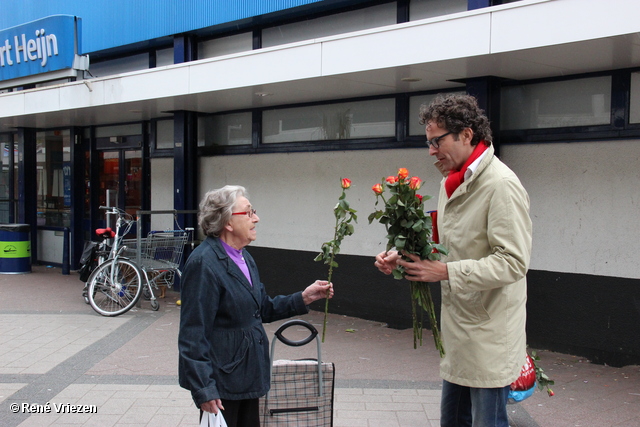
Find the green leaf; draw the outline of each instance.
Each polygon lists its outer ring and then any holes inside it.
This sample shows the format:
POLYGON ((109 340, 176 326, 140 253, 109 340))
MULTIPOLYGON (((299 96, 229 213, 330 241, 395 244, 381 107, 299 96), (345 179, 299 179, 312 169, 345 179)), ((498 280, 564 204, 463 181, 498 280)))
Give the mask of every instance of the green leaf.
POLYGON ((334 262, 331 262, 330 266, 334 268, 337 268, 338 267, 338 263, 336 261, 332 261, 334 262))
POLYGON ((401 222, 400 220, 400 225, 404 228, 413 228, 413 224, 414 224, 412 220, 404 219, 401 222))
POLYGON ((437 243, 439 244, 434 244, 433 247, 438 250, 439 253, 443 255, 448 255, 449 253, 445 246, 442 246, 444 245, 437 243))
POLYGON ((347 235, 352 235, 354 232, 354 226, 350 224, 349 224, 347 228, 347 235))
POLYGON ((316 261, 322 261, 323 259, 323 254, 321 253, 313 260, 316 261))

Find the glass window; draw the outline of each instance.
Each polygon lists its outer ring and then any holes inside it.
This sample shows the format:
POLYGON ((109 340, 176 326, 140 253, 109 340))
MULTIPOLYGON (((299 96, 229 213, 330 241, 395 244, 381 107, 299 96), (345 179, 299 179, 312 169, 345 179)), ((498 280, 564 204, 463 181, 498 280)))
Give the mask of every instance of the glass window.
POLYGON ((198 123, 198 146, 219 146, 242 145, 250 145, 252 142, 252 112, 245 112, 243 113, 237 113, 200 117, 198 123))
POLYGON ((65 227, 70 227, 71 189, 70 130, 54 130, 50 131, 37 132, 36 137, 37 175, 36 179, 37 193, 38 225, 65 227))
POLYGON ((253 48, 253 34, 249 32, 226 37, 223 37, 198 43, 198 59, 203 59, 252 50, 253 48))
POLYGON ((134 55, 100 62, 90 65, 89 72, 94 77, 100 77, 118 74, 135 71, 147 69, 149 68, 149 55, 147 52, 142 54, 134 55))
POLYGON ((395 98, 368 101, 362 101, 272 110, 263 111, 263 143, 271 143, 329 140, 358 139, 368 138, 391 137, 395 136, 395 98))
POLYGON ((156 50, 156 67, 166 66, 174 64, 174 51, 173 47, 169 48, 156 50))
POLYGON ((600 77, 505 87, 501 91, 501 126, 503 130, 551 128, 610 124, 611 108, 611 76, 600 77))
POLYGON ((465 91, 453 91, 451 92, 446 92, 434 94, 414 96, 410 97, 409 114, 409 135, 414 136, 425 136, 425 125, 421 125, 419 122, 419 112, 422 104, 430 104, 438 95, 453 94, 455 93, 460 94, 465 94, 465 91))
POLYGON ((397 24, 397 6, 395 1, 386 4, 328 16, 264 29, 262 33, 262 47, 268 47, 305 40, 322 37, 389 25, 397 24))
POLYGON ((96 138, 107 137, 127 136, 132 135, 140 135, 142 132, 142 125, 139 123, 135 123, 133 124, 113 126, 104 126, 96 127, 95 134, 96 138))
POLYGON ((640 123, 640 72, 631 73, 630 105, 630 112, 629 123, 640 123))
POLYGON ((156 122, 156 138, 155 149, 159 150, 162 149, 174 149, 174 122, 171 118, 171 120, 160 120, 156 122))
POLYGON ((412 21, 446 15, 454 13, 463 12, 468 10, 468 0, 410 0, 410 4, 409 8, 410 14, 410 21, 412 21))

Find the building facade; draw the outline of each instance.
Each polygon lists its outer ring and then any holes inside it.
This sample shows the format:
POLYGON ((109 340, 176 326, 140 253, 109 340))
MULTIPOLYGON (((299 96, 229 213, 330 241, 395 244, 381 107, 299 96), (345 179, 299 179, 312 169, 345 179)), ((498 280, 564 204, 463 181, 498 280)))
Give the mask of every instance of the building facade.
MULTIPOLYGON (((206 191, 228 184, 245 185, 260 216, 258 239, 249 249, 261 266, 262 279, 272 293, 292 292, 327 274, 325 267, 312 261, 333 232, 332 209, 339 194, 339 178, 347 177, 354 181, 348 197, 360 216, 354 235, 344 240, 335 276, 336 296, 329 307, 335 312, 388 323, 392 327, 410 327, 409 287, 379 273, 373 266, 373 256, 386 247, 384 227, 366 222, 374 207, 372 185, 403 166, 426 182, 420 193, 437 196, 440 178, 425 144, 424 127, 418 124, 418 107, 440 93, 465 92, 475 95, 491 119, 498 156, 517 173, 530 194, 534 236, 528 295, 528 339, 531 346, 576 354, 616 366, 640 362, 640 284, 638 215, 640 200, 640 24, 636 18, 640 6, 636 0, 394 0, 105 1, 36 1, 7 3, 0 17, 0 143, 3 147, 0 222, 30 224, 32 261, 63 265, 65 258, 75 270, 85 241, 91 239, 91 231, 104 223, 102 205, 120 206, 133 214, 140 210, 194 210, 206 191)), ((151 216, 144 228, 171 228, 173 219, 151 216)), ((195 226, 195 215, 179 215, 180 226, 195 226)))

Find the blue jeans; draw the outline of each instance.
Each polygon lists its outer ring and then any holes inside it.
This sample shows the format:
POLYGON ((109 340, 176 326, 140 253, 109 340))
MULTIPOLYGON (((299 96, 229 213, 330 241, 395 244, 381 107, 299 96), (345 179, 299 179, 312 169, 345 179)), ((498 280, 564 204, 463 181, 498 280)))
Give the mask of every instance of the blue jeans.
POLYGON ((461 386, 447 381, 443 381, 441 405, 441 427, 509 427, 508 417, 506 408, 510 386, 499 388, 476 388, 461 386))

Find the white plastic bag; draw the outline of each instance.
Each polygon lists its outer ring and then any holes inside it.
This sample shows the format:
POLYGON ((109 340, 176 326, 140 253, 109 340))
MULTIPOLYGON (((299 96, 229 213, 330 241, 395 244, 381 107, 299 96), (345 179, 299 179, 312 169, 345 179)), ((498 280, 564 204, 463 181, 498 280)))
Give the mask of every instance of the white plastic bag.
POLYGON ((218 415, 204 411, 201 420, 200 427, 227 427, 227 424, 221 412, 219 410, 218 415))

